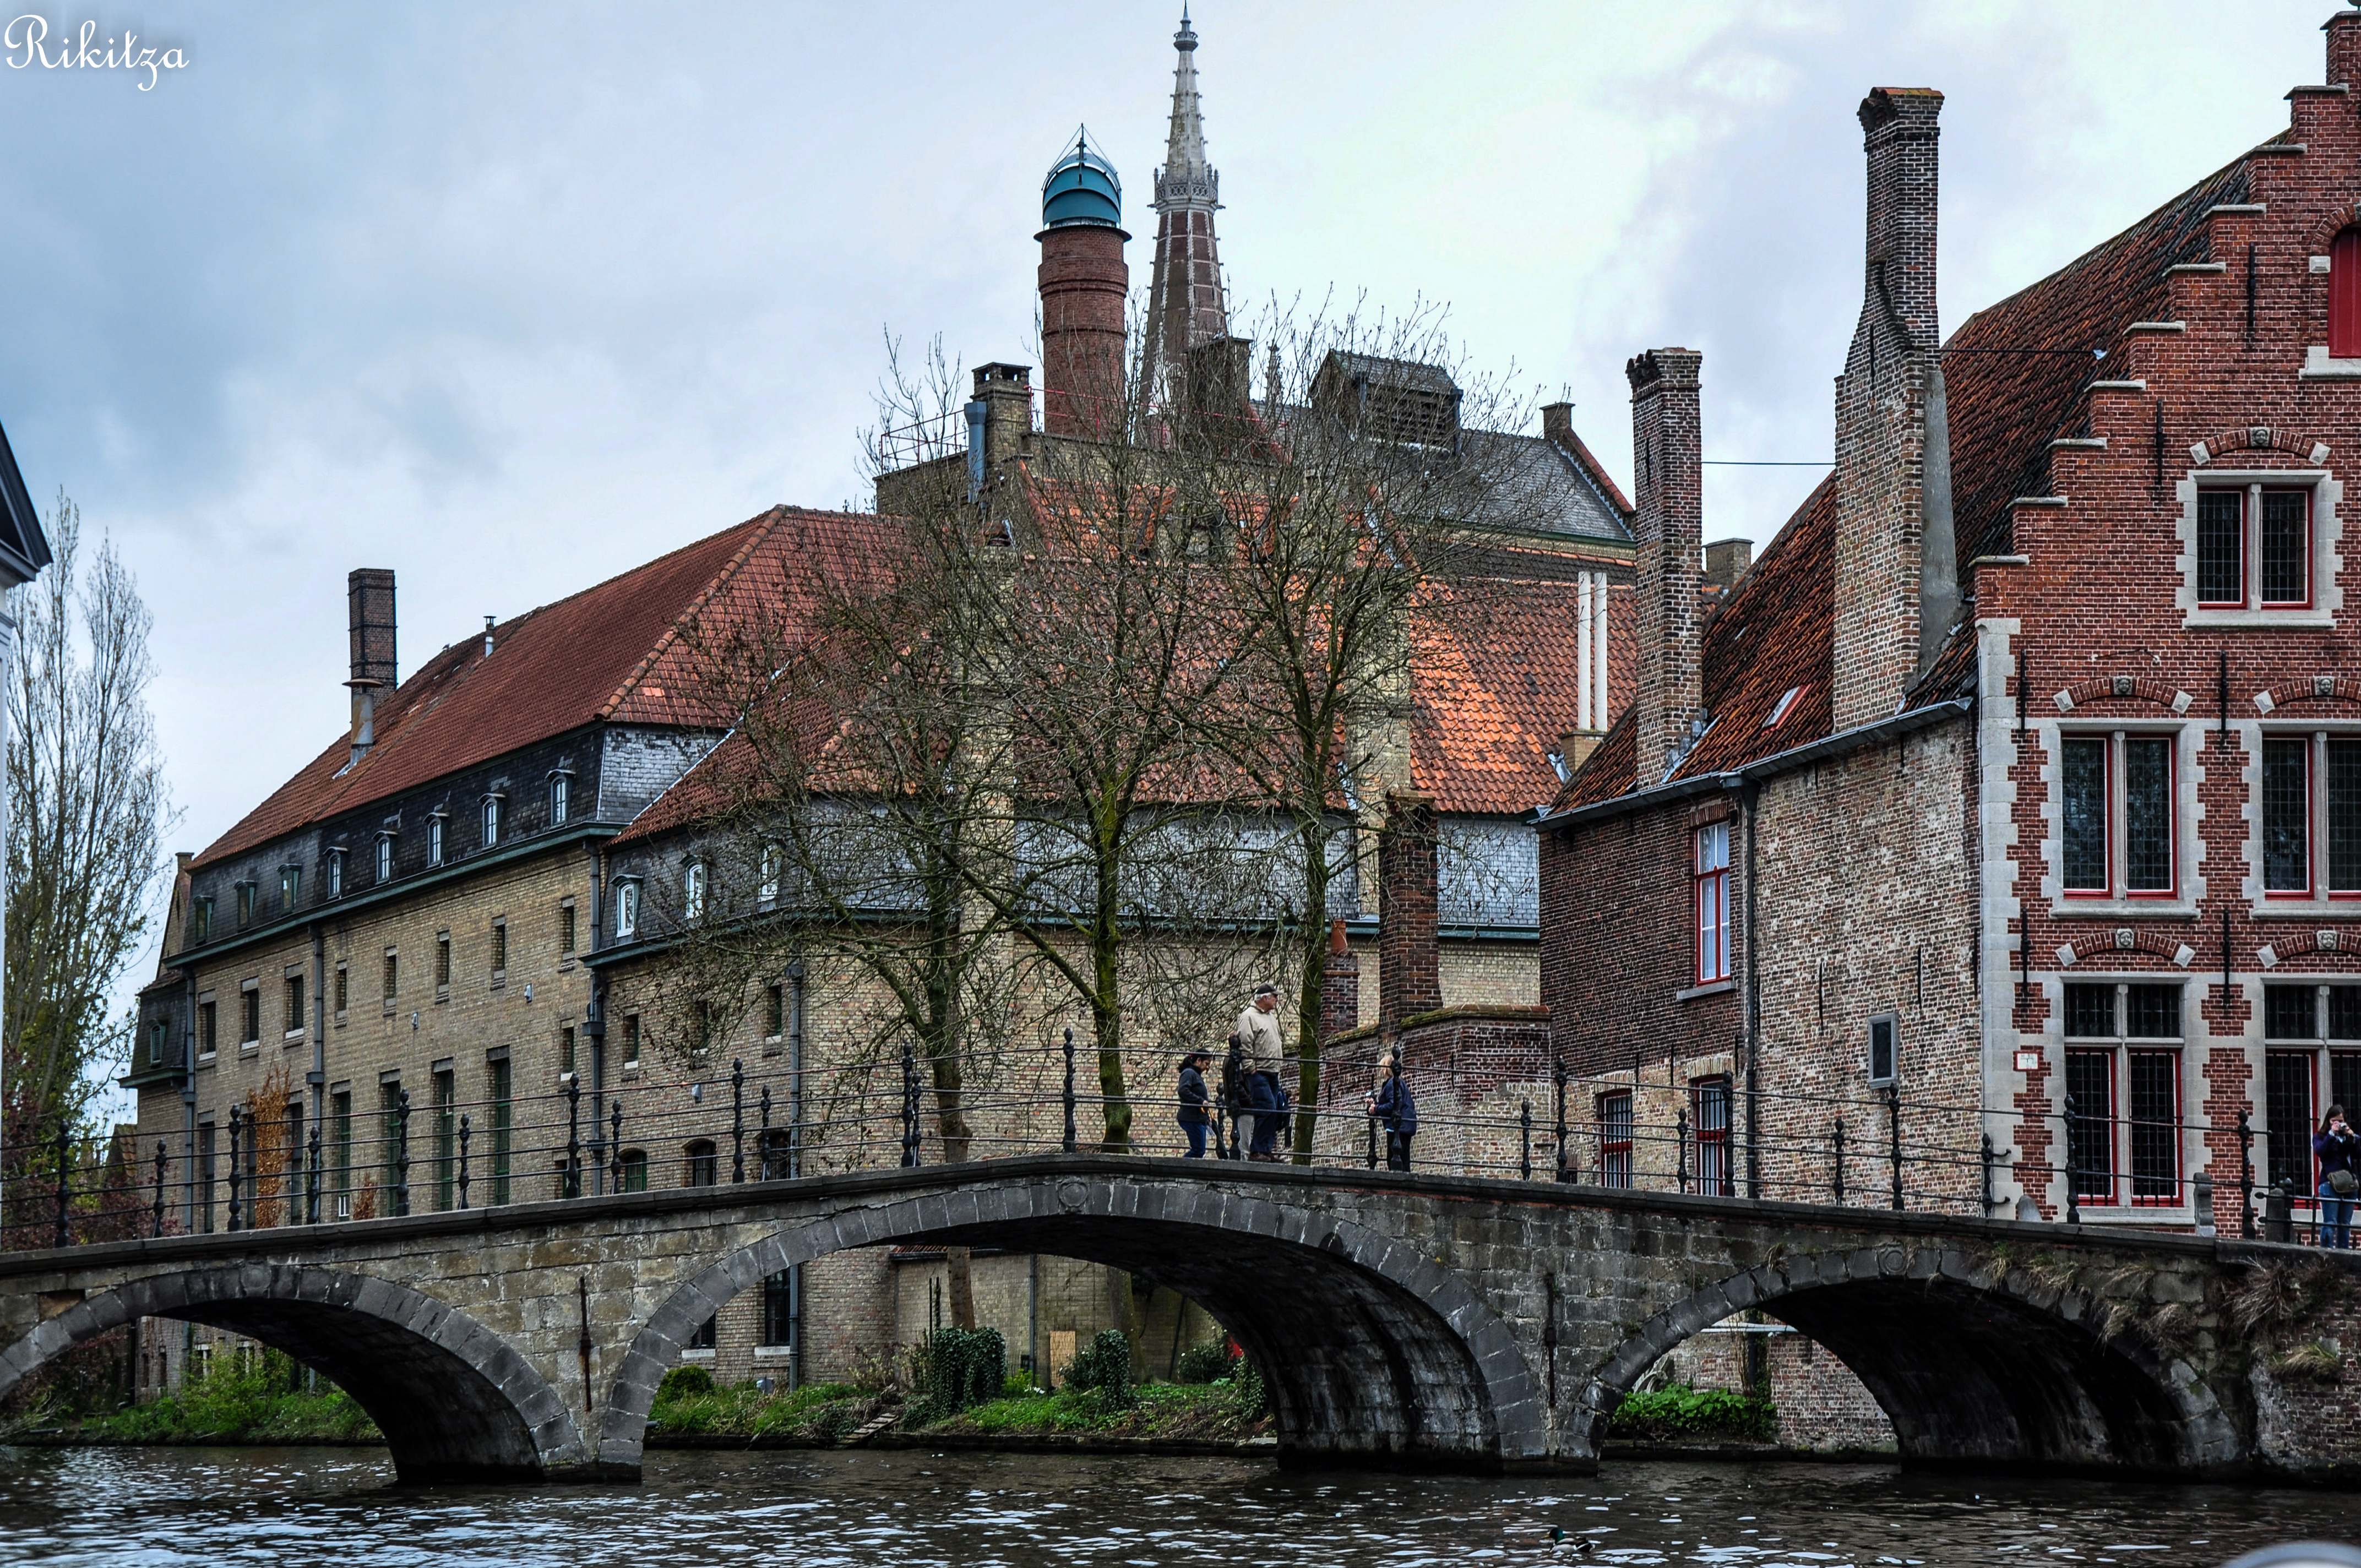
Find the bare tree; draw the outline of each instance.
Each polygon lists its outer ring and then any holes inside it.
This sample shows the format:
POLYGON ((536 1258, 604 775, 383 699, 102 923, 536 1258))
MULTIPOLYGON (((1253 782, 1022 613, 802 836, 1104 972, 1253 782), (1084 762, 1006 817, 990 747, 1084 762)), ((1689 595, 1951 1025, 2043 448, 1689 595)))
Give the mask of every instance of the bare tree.
POLYGON ((10 1146, 84 1114, 100 1076, 128 1047, 130 1019, 109 1016, 109 996, 149 933, 156 891, 170 865, 159 844, 170 819, 161 757, 145 695, 155 673, 148 646, 152 618, 110 540, 102 537, 94 555, 84 559, 79 510, 61 491, 49 518, 54 563, 45 576, 14 592, 11 608, 21 630, 16 678, 9 686, 6 761, 11 804, 6 833, 5 999, 0 1020, 0 1092, 10 1146))

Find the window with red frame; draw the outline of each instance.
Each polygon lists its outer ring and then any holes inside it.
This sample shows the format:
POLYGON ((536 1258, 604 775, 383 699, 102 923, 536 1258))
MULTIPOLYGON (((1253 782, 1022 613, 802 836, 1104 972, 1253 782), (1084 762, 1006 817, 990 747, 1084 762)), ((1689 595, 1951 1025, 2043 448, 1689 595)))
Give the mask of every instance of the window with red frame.
POLYGON ((2174 738, 2170 736, 2119 735, 2063 737, 2060 761, 2062 885, 2069 896, 2162 897, 2177 892, 2174 738))
POLYGON ((2267 896, 2312 897, 2320 882, 2330 897, 2361 897, 2361 737, 2315 732, 2264 736, 2260 795, 2261 833, 2267 896))
POLYGON ((2066 989, 2067 1091, 2072 1098, 2070 1146, 2076 1195, 2081 1201, 2112 1205, 2126 1201, 2135 1206, 2175 1206, 2181 1201, 2181 1131, 2180 1118, 2183 996, 2179 985, 2114 981, 2070 984, 2066 989))
POLYGON ((1628 1091, 1599 1095, 1596 1103, 1599 1144, 1598 1181, 1600 1186, 1627 1188, 1633 1185, 1633 1114, 1631 1095, 1628 1091))
POLYGON ((1696 830, 1694 884, 1697 938, 1697 981, 1701 985, 1730 978, 1730 824, 1726 821, 1705 826, 1696 830))
POLYGON ((2196 500, 2196 596, 2201 608, 2218 609, 2301 609, 2312 607, 2312 543, 2310 488, 2257 485, 2201 489, 2196 500))
POLYGON ((1734 1175, 1730 1149, 1731 1085, 1728 1076, 1713 1076, 1692 1083, 1692 1115, 1698 1192, 1708 1195, 1734 1196, 1734 1175))
POLYGON ((2328 328, 2328 349, 2333 357, 2361 357, 2361 228, 2348 228, 2338 234, 2333 241, 2330 255, 2328 328))

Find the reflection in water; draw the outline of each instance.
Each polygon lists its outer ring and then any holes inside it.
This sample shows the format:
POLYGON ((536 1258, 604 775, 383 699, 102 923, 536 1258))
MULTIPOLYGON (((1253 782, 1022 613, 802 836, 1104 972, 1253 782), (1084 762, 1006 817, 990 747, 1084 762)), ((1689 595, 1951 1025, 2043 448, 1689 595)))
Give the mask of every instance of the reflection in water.
POLYGON ((1868 1465, 1614 1464, 1597 1477, 1485 1479, 1353 1473, 1286 1474, 1246 1461, 868 1452, 653 1453, 643 1486, 397 1489, 381 1451, 324 1449, 0 1451, 0 1561, 43 1563, 483 1564, 511 1568, 757 1561, 797 1565, 1279 1564, 1330 1565, 1581 1562, 1623 1568, 1695 1563, 1745 1568, 2026 1563, 2219 1564, 2258 1544, 2295 1538, 2361 1540, 2361 1497, 2323 1492, 1927 1475, 1868 1465), (1576 1549, 1553 1555, 1552 1529, 1562 1528, 1576 1549))

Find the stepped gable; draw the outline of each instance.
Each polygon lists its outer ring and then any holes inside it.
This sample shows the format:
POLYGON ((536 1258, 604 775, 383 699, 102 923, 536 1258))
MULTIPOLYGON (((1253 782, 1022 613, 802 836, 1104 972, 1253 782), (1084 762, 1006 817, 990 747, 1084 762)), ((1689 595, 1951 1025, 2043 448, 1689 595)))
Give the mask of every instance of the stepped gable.
MULTIPOLYGON (((1577 725, 1576 585, 1566 581, 1502 581, 1479 585, 1484 603, 1471 612, 1422 616, 1415 628, 1411 768, 1414 784, 1445 815, 1528 815, 1563 787, 1547 757, 1577 725)), ((1636 654, 1631 641, 1635 610, 1629 588, 1609 590, 1609 674, 1610 711, 1628 705, 1636 682, 1636 654)))
POLYGON ((727 716, 709 713, 693 693, 684 632, 711 604, 741 594, 776 593, 785 577, 778 554, 814 527, 841 528, 848 517, 782 507, 494 628, 494 653, 486 657, 480 634, 472 632, 444 650, 379 701, 375 717, 377 744, 351 767, 348 736, 341 733, 324 751, 196 859, 198 868, 252 849, 315 821, 357 808, 587 724, 600 721, 695 727, 726 722, 727 716))
POLYGON ((1945 344, 1944 370, 1953 477, 1955 532, 1962 588, 1971 583, 1967 565, 1978 556, 2011 554, 2010 500, 2051 494, 2048 442, 2081 432, 2088 384, 2122 376, 2126 324, 2169 314, 2170 266, 2209 259, 2209 208, 2248 199, 2247 154, 2173 198, 2137 223, 2045 279, 1970 317, 1945 344), (2091 349, 2105 349, 2105 359, 2092 358, 2091 349))

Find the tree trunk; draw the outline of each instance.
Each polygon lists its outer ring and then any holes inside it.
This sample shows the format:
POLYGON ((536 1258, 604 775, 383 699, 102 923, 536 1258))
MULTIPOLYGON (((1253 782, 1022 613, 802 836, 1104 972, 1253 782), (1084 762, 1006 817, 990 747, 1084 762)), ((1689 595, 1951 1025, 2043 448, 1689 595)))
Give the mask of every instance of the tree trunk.
POLYGON ((970 1247, 959 1246, 947 1249, 947 1269, 949 1283, 950 1310, 952 1326, 963 1330, 972 1330, 977 1326, 972 1273, 972 1255, 970 1247))

